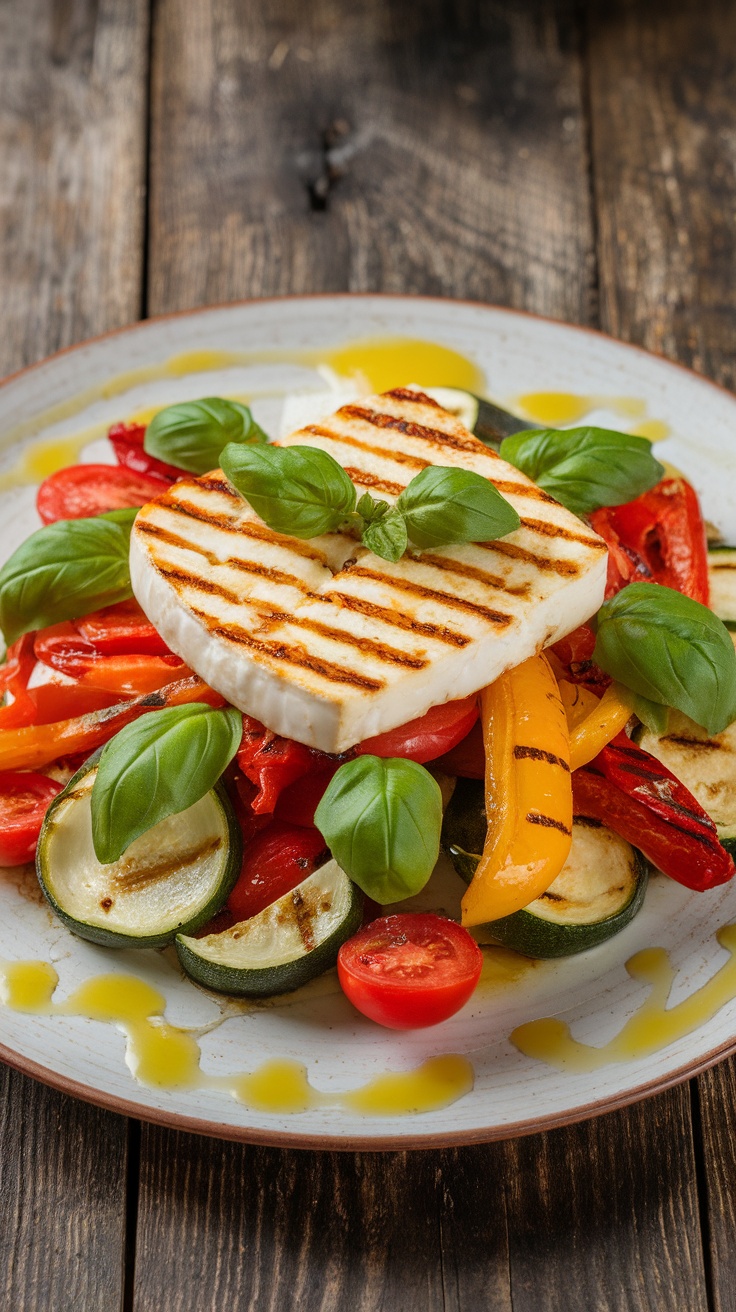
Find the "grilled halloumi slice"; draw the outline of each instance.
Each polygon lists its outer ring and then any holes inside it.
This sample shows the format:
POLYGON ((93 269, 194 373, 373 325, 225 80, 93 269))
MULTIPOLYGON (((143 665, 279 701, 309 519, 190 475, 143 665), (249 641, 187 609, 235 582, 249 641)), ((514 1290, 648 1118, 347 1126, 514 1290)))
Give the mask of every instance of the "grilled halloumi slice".
POLYGON ((606 543, 556 501, 473 437, 457 420, 419 390, 397 389, 344 406, 328 419, 296 431, 280 443, 319 446, 341 463, 357 486, 391 502, 420 470, 433 463, 471 469, 488 478, 518 510, 522 527, 500 541, 459 545, 406 555, 394 564, 380 559, 351 537, 336 533, 305 541, 271 531, 233 490, 220 471, 180 481, 138 513, 131 540, 131 577, 136 598, 171 648, 226 699, 279 733, 333 754, 427 712, 431 706, 468 695, 584 622, 603 601, 607 559, 606 543))

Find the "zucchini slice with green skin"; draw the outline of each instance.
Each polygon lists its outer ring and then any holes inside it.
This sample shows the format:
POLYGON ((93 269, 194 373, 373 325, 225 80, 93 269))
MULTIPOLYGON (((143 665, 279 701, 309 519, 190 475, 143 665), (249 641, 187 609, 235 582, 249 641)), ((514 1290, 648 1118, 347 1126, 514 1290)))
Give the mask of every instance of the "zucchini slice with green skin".
POLYGON ((706 731, 678 711, 670 710, 666 734, 658 735, 641 726, 633 735, 640 747, 658 759, 685 785, 716 824, 719 841, 736 859, 736 721, 718 735, 709 737, 706 731))
POLYGON ((161 822, 131 844, 119 860, 110 864, 99 863, 93 849, 90 800, 99 756, 98 752, 86 762, 54 800, 45 817, 37 847, 36 868, 42 890, 59 919, 75 934, 99 945, 114 947, 160 947, 172 942, 179 931, 194 932, 209 921, 226 900, 239 875, 242 859, 242 833, 224 788, 219 784, 195 805, 161 822))
POLYGON ((176 939, 176 950, 183 969, 196 982, 216 991, 241 996, 266 997, 295 990, 334 965, 341 945, 356 932, 362 921, 364 895, 335 861, 331 860, 300 883, 295 889, 254 916, 221 932, 197 938, 179 934, 176 939))
POLYGON ((484 399, 462 389, 440 387, 434 388, 422 387, 422 391, 435 400, 445 409, 456 417, 485 444, 497 450, 505 437, 530 428, 530 423, 484 399))
MULTIPOLYGON (((534 958, 557 958, 588 950, 611 938, 631 922, 643 905, 650 867, 642 854, 625 840, 595 820, 578 815, 574 819, 571 851, 564 868, 547 891, 522 910, 483 926, 484 937, 534 958)), ((458 786, 446 813, 442 842, 461 877, 469 883, 479 860, 486 829, 482 782, 458 779, 458 786)))
POLYGON ((708 551, 708 569, 710 593, 710 607, 729 630, 736 631, 736 547, 725 545, 711 545, 708 551))

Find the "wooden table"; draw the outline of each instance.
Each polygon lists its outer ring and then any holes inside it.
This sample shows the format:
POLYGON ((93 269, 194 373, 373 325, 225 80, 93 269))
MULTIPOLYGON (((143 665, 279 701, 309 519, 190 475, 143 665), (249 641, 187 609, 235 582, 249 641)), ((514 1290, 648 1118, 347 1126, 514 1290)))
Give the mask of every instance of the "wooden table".
MULTIPOLYGON (((81 339, 149 314, 246 297, 312 291, 422 292, 496 302, 603 328, 733 385, 736 336, 736 6, 729 0, 493 0, 156 0, 5 0, 0 7, 0 372, 7 372, 81 339)), ((0 1305, 9 1312, 193 1312, 372 1311, 605 1312, 622 1309, 693 1312, 735 1309, 736 1066, 731 1060, 693 1081, 631 1109, 573 1128, 504 1144, 434 1153, 335 1155, 239 1147, 124 1121, 2 1070, 0 1305)))

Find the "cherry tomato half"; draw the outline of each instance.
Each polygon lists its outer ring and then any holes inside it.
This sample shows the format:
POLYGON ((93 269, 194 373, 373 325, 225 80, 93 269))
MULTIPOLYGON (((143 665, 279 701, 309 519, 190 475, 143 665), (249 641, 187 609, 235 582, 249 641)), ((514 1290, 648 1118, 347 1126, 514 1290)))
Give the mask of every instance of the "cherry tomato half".
POLYGON ((403 757, 422 763, 436 758, 449 751, 467 735, 478 717, 477 695, 433 707, 424 715, 390 731, 365 740, 357 746, 358 753, 387 757, 403 757))
POLYGON ((366 925, 340 948, 337 965, 340 984, 348 998, 359 1011, 379 1024, 392 1029, 412 1029, 437 1024, 453 1015, 468 1001, 478 983, 483 961, 481 950, 466 929, 443 917, 430 913, 403 913, 383 917, 366 925))
POLYGON ((62 469, 46 478, 39 487, 36 500, 38 513, 44 523, 48 524, 58 520, 90 517, 116 509, 139 507, 162 493, 166 486, 162 481, 112 465, 96 464, 80 464, 62 469))
POLYGON ((55 796, 62 791, 63 785, 41 774, 28 772, 2 771, 0 775, 0 867, 8 867, 31 861, 34 856, 39 833, 47 808, 55 796))
POLYGON ((317 829, 301 828, 275 819, 246 844, 240 876, 228 899, 228 908, 238 921, 250 918, 290 891, 324 862, 328 855, 324 839, 317 829))

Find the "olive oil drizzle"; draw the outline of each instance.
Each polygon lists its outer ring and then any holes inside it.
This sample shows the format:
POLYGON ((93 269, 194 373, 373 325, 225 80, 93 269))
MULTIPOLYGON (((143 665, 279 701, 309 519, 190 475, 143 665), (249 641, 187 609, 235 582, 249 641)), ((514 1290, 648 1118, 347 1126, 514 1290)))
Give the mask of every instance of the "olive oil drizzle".
POLYGON ((649 1056, 690 1033, 714 1017, 719 1010, 736 996, 736 925, 726 925, 716 935, 719 944, 731 955, 710 980, 675 1005, 667 1006, 675 975, 668 953, 662 948, 648 948, 637 953, 625 963, 630 977, 650 987, 650 993, 615 1036, 601 1047, 574 1039, 567 1023, 555 1017, 539 1019, 517 1027, 510 1036, 511 1042, 524 1054, 564 1071, 589 1072, 611 1064, 636 1060, 649 1056))
POLYGON ((82 984, 64 1001, 54 1001, 59 976, 51 964, 40 960, 0 964, 0 998, 9 1009, 28 1014, 74 1016, 118 1026, 126 1035, 126 1062, 134 1078, 145 1087, 162 1090, 216 1089, 251 1109, 279 1115, 297 1114, 320 1106, 341 1106, 362 1115, 391 1117, 424 1113, 444 1108, 473 1090, 473 1067, 464 1055, 448 1054, 430 1058, 412 1071, 383 1073, 361 1087, 334 1095, 319 1091, 310 1083, 305 1065, 290 1059, 270 1059, 252 1071, 213 1076, 201 1071, 199 1037, 213 1025, 190 1030, 168 1024, 165 1019, 165 997, 145 981, 133 976, 115 973, 96 976, 82 984))

